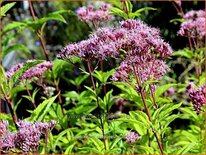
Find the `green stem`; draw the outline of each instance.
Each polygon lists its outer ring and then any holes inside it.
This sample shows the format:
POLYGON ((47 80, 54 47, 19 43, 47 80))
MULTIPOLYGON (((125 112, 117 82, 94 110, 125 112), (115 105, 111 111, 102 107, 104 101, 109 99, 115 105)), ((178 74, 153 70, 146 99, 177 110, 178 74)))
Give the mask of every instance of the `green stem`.
POLYGON ((104 128, 104 124, 102 118, 101 109, 98 98, 96 90, 96 88, 93 76, 93 74, 92 76, 93 72, 91 68, 91 64, 89 60, 88 63, 87 63, 90 76, 90 79, 92 83, 93 89, 95 93, 96 98, 98 107, 98 110, 100 117, 99 116, 102 131, 103 139, 104 147, 105 151, 107 149, 106 146, 106 140, 104 128))
MULTIPOLYGON (((42 48, 47 61, 49 61, 49 58, 48 53, 46 49, 46 45, 42 35, 42 33, 39 29, 37 32, 37 35, 40 41, 41 45, 42 48)), ((35 21, 37 17, 35 15, 34 10, 32 5, 32 1, 30 0, 29 1, 29 6, 33 20, 34 21, 35 21)))
MULTIPOLYGON (((143 90, 141 80, 137 74, 136 69, 135 71, 135 67, 136 66, 132 65, 133 69, 133 71, 135 75, 139 90, 140 95, 143 102, 145 111, 147 116, 148 116, 149 121, 152 122, 151 116, 150 115, 149 110, 146 104, 146 100, 144 88, 143 90)), ((153 132, 158 144, 161 154, 163 155, 164 153, 162 146, 162 145, 158 136, 156 129, 153 127, 152 128, 152 132, 153 132)))
POLYGON ((28 96, 29 95, 30 96, 32 104, 33 104, 34 108, 36 108, 36 106, 35 101, 34 101, 30 92, 28 88, 28 87, 27 83, 28 85, 27 80, 25 86, 28 96))

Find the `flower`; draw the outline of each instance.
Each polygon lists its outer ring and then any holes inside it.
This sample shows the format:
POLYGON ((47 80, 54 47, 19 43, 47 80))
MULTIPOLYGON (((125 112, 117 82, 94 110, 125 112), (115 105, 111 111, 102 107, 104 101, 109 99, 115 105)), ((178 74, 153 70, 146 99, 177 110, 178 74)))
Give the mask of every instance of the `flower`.
POLYGON ((130 131, 129 131, 125 137, 126 142, 129 143, 134 143, 139 140, 141 139, 141 135, 140 137, 136 132, 130 131))
POLYGON ((114 75, 112 79, 115 81, 126 81, 135 73, 140 76, 143 82, 151 78, 156 80, 162 77, 168 70, 168 68, 165 63, 164 59, 171 55, 173 51, 169 44, 165 42, 160 36, 160 32, 158 29, 150 27, 141 21, 137 20, 127 19, 129 20, 122 21, 119 26, 115 27, 106 27, 98 29, 90 35, 88 39, 77 43, 70 44, 63 48, 57 57, 61 59, 68 59, 73 56, 77 56, 86 61, 105 60, 109 58, 114 58, 118 59, 124 57, 119 67, 114 75))
POLYGON ((7 79, 10 79, 11 77, 12 76, 21 68, 23 67, 23 63, 18 63, 17 65, 13 66, 10 70, 6 72, 6 75, 7 79))
POLYGON ((206 105, 205 103, 206 99, 205 101, 206 87, 206 85, 203 85, 196 89, 194 87, 194 83, 189 83, 189 84, 186 89, 186 92, 192 102, 193 106, 195 110, 196 112, 197 110, 197 114, 200 114, 201 110, 201 107, 205 105, 206 105))
POLYGON ((176 90, 174 87, 170 87, 165 93, 165 97, 166 96, 170 97, 174 95, 176 90))
POLYGON ((9 133, 5 133, 1 138, 1 142, 0 143, 3 145, 1 147, 6 150, 8 150, 10 148, 15 148, 15 146, 16 134, 15 133, 7 132, 9 133))
POLYGON ((0 121, 0 136, 6 133, 8 126, 8 121, 0 121))
POLYGON ((54 95, 54 91, 57 90, 53 87, 49 86, 47 86, 44 91, 43 93, 51 97, 52 96, 54 95))
POLYGON ((197 11, 191 10, 182 17, 186 20, 182 23, 181 24, 180 29, 177 34, 181 36, 183 36, 188 37, 188 36, 192 38, 196 38, 203 39, 206 33, 205 30, 205 24, 206 20, 205 15, 205 11, 201 10, 197 11))
POLYGON ((81 21, 94 23, 98 23, 112 20, 113 18, 113 16, 108 14, 111 12, 108 10, 111 6, 110 4, 106 3, 102 3, 99 8, 94 8, 94 6, 90 5, 89 5, 86 7, 80 7, 80 8, 76 10, 77 15, 81 21))
MULTIPOLYGON (((18 130, 18 131, 14 133, 10 132, 4 132, 0 140, 0 144, 2 144, 2 147, 0 147, 4 150, 8 150, 11 148, 17 148, 21 150, 23 151, 21 152, 27 153, 37 151, 40 144, 40 138, 43 132, 44 133, 48 133, 46 132, 50 129, 51 130, 57 123, 57 122, 52 120, 52 121, 48 123, 44 122, 35 122, 35 123, 23 121, 24 120, 20 120, 17 122, 18 130)), ((6 124, 4 122, 3 128, 1 124, 1 128, 5 130, 5 126, 6 124)))
MULTIPOLYGON (((27 79, 31 79, 35 77, 41 77, 46 70, 51 69, 53 65, 52 62, 47 61, 36 65, 36 66, 30 68, 26 71, 24 72, 20 78, 20 80, 27 79)), ((18 63, 18 64, 14 66, 8 71, 6 73, 7 78, 10 79, 11 77, 12 76, 21 68, 23 67, 24 63, 18 63)), ((27 60, 26 63, 29 62, 33 62, 36 60, 27 60)))

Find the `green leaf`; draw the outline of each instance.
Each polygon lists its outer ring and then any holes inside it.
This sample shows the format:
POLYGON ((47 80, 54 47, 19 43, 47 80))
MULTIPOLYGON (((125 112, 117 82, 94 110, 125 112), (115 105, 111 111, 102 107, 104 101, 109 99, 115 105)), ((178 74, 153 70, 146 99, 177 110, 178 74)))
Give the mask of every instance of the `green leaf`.
POLYGON ((148 11, 152 10, 153 11, 157 10, 157 9, 150 7, 146 7, 139 9, 134 12, 136 14, 138 14, 144 11, 148 11))
MULTIPOLYGON (((57 135, 57 138, 55 142, 54 143, 54 149, 56 149, 56 147, 57 147, 60 140, 67 134, 68 135, 67 138, 69 135, 69 139, 67 140, 71 140, 71 139, 73 135, 72 130, 71 132, 71 128, 67 128, 69 129, 66 129, 61 132, 57 135)), ((63 141, 63 143, 64 143, 64 142, 63 141)))
POLYGON ((175 153, 178 154, 183 154, 187 153, 195 147, 196 144, 197 146, 197 143, 195 142, 191 143, 189 143, 189 144, 184 146, 175 153))
POLYGON ((161 86, 157 87, 156 91, 155 92, 155 97, 157 98, 161 95, 167 90, 171 87, 177 86, 177 84, 168 84, 161 86))
POLYGON ((21 29, 19 28, 23 29, 27 24, 24 22, 18 22, 14 21, 14 22, 7 24, 3 29, 3 33, 5 33, 12 30, 18 28, 16 29, 21 29))
POLYGON ((140 121, 149 127, 150 126, 152 126, 151 122, 149 121, 148 117, 144 112, 140 111, 130 111, 129 113, 131 116, 133 118, 140 121))
POLYGON ((54 102, 58 95, 57 95, 53 97, 45 100, 39 105, 38 106, 32 113, 31 115, 28 119, 32 121, 37 121, 35 120, 42 121, 45 116, 49 111, 51 106, 54 102))
POLYGON ((112 8, 108 8, 111 10, 111 14, 119 16, 125 19, 128 19, 128 17, 126 13, 122 10, 118 8, 114 7, 110 7, 112 8))
POLYGON ((62 95, 68 99, 73 99, 77 101, 79 100, 80 96, 76 91, 69 91, 64 94, 62 95))
POLYGON ((17 44, 15 45, 9 46, 7 49, 3 50, 2 56, 3 58, 9 53, 13 51, 17 51, 20 50, 26 52, 27 54, 31 54, 29 50, 25 45, 21 44, 17 44))
POLYGON ((63 60, 55 59, 53 62, 52 72, 54 77, 54 79, 55 79, 60 76, 60 75, 65 69, 65 68, 69 67, 69 63, 63 60))
POLYGON ((11 2, 13 3, 9 3, 5 5, 0 8, 1 14, 1 16, 6 16, 6 12, 10 10, 16 3, 17 2, 11 2))
POLYGON ((181 22, 187 21, 183 18, 176 18, 171 20, 170 19, 170 23, 178 24, 176 23, 178 22, 183 23, 181 22))
POLYGON ((193 58, 194 55, 192 51, 188 49, 183 49, 185 50, 181 50, 173 52, 174 53, 171 55, 176 56, 184 57, 189 59, 193 58))
POLYGON ((133 7, 133 6, 131 2, 129 1, 131 0, 126 0, 126 6, 129 14, 130 12, 131 14, 133 7))
POLYGON ((170 114, 173 110, 178 109, 182 104, 182 103, 171 105, 171 103, 169 104, 164 105, 164 109, 163 107, 162 110, 159 115, 159 119, 160 117, 159 121, 160 121, 166 118, 166 116, 170 114))
POLYGON ((91 88, 87 86, 83 86, 88 90, 95 96, 96 96, 96 92, 91 88))
POLYGON ((8 86, 7 88, 7 81, 6 74, 4 70, 3 66, 0 65, 0 82, 1 80, 0 85, 0 98, 4 96, 4 94, 6 94, 8 86))
POLYGON ((185 113, 189 114, 190 117, 194 117, 193 118, 196 122, 198 120, 198 116, 194 110, 188 107, 181 107, 180 110, 181 111, 185 113))
POLYGON ((118 142, 122 140, 122 138, 116 138, 113 142, 110 147, 110 149, 112 149, 116 146, 118 142))
POLYGON ((64 154, 71 154, 72 153, 72 149, 73 149, 77 142, 74 142, 68 146, 65 151, 64 154))

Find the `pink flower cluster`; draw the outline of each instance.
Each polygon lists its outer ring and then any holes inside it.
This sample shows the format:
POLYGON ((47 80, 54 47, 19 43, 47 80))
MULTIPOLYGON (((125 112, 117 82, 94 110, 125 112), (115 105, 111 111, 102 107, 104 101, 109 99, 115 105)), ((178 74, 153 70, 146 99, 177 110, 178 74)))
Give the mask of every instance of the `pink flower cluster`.
POLYGON ((9 131, 8 130, 8 122, 4 121, 1 121, 0 124, 0 129, 2 129, 4 130, 1 130, 0 143, 0 150, 4 150, 8 151, 15 148, 22 150, 22 152, 27 153, 36 151, 38 149, 40 142, 40 138, 42 134, 42 133, 46 133, 49 129, 51 130, 57 123, 57 122, 52 120, 52 121, 48 123, 44 122, 38 122, 34 123, 22 121, 17 121, 18 131, 14 133, 9 131))
POLYGON ((180 30, 178 32, 179 35, 182 36, 188 37, 188 36, 192 38, 197 38, 202 39, 205 35, 206 34, 205 29, 206 29, 205 24, 206 23, 205 12, 206 11, 202 10, 196 11, 192 10, 190 11, 183 16, 185 17, 182 17, 186 20, 182 23, 181 22, 180 30))
POLYGON ((196 89, 194 87, 194 83, 191 83, 187 86, 186 91, 186 92, 188 95, 193 104, 194 109, 197 111, 197 114, 200 114, 201 110, 201 107, 206 105, 206 97, 205 99, 206 91, 206 85, 203 85, 196 89))
POLYGON ((131 131, 129 131, 125 137, 126 142, 129 143, 134 143, 142 138, 135 132, 131 131))
MULTIPOLYGON (((23 74, 20 78, 20 80, 27 79, 31 79, 35 77, 41 77, 46 70, 51 69, 53 65, 52 62, 47 61, 36 65, 37 66, 32 67, 23 73, 23 74)), ((6 75, 8 79, 12 77, 10 76, 13 76, 19 69, 23 67, 24 63, 20 63, 14 66, 8 71, 7 70, 6 75)), ((36 60, 27 60, 29 61, 25 61, 28 62, 33 62, 36 60)))
POLYGON ((81 20, 87 22, 98 23, 102 22, 109 21, 114 18, 113 17, 112 15, 109 15, 110 11, 108 10, 111 6, 110 4, 106 3, 102 3, 100 7, 96 9, 91 5, 86 6, 88 7, 81 7, 77 10, 77 14, 80 19, 81 20))
POLYGON ((129 19, 120 23, 120 26, 114 28, 110 27, 101 28, 96 31, 90 35, 89 39, 82 41, 78 43, 70 44, 63 48, 57 57, 61 59, 68 59, 72 56, 77 56, 87 61, 101 60, 105 60, 112 57, 115 58, 119 58, 123 55, 124 59, 121 64, 119 68, 113 77, 114 81, 124 81, 124 79, 128 79, 130 72, 135 70, 140 73, 143 82, 144 81, 151 77, 154 77, 154 79, 158 79, 165 74, 168 69, 163 60, 167 57, 172 54, 172 50, 169 44, 163 41, 160 36, 160 32, 158 29, 149 27, 149 26, 138 20, 133 20, 129 19))

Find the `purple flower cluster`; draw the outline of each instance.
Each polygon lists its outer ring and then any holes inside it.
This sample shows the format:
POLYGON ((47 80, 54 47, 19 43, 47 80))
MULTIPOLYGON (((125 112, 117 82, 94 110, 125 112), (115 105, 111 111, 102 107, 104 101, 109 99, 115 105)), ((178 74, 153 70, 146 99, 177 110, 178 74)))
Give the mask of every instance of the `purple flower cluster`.
POLYGON ((125 137, 126 142, 129 143, 134 143, 139 140, 141 139, 141 135, 140 137, 136 132, 129 131, 125 137))
MULTIPOLYGON (((43 62, 39 64, 35 65, 37 66, 32 67, 23 73, 23 74, 20 78, 20 80, 27 79, 31 79, 35 77, 41 77, 46 70, 51 69, 53 65, 52 62, 46 61, 48 62, 43 62)), ((14 66, 8 71, 7 70, 6 75, 8 79, 12 77, 10 76, 13 76, 19 69, 23 67, 24 63, 20 63, 14 66)), ((34 60, 29 60, 26 62, 32 62, 36 60, 34 60)))
POLYGON ((63 48, 57 57, 61 59, 68 59, 72 56, 77 56, 87 61, 100 60, 105 60, 111 57, 116 58, 120 58, 123 53, 125 59, 122 62, 119 68, 113 77, 113 81, 124 81, 124 79, 128 79, 130 74, 136 72, 141 76, 141 80, 145 81, 150 78, 158 79, 165 74, 168 69, 163 60, 167 57, 172 54, 172 50, 169 44, 163 41, 160 36, 160 32, 158 29, 149 27, 149 26, 138 20, 133 20, 129 19, 120 23, 120 26, 114 28, 110 27, 101 28, 96 31, 90 35, 89 39, 82 41, 78 43, 70 44, 63 48))
POLYGON ((196 89, 194 87, 194 83, 191 83, 187 86, 186 91, 186 92, 193 104, 194 109, 197 111, 197 114, 200 114, 201 110, 201 107, 206 105, 206 97, 205 99, 206 91, 206 85, 203 85, 196 89))
POLYGON ((191 10, 182 17, 186 20, 182 23, 181 22, 180 30, 178 32, 179 35, 182 36, 188 37, 188 36, 192 38, 197 38, 202 39, 205 35, 206 34, 205 30, 206 26, 205 28, 206 19, 205 16, 205 12, 206 11, 202 10, 197 11, 191 10))
POLYGON ((102 3, 99 8, 96 9, 93 5, 89 5, 86 7, 81 7, 76 11, 78 16, 80 19, 81 20, 86 22, 97 23, 108 21, 112 20, 113 18, 113 16, 108 14, 111 12, 108 10, 111 6, 110 4, 106 3, 102 3))
POLYGON ((0 129, 4 129, 4 133, 1 135, 0 144, 1 144, 0 148, 3 150, 7 150, 15 148, 19 149, 23 152, 25 153, 37 151, 40 144, 40 138, 42 134, 42 133, 46 133, 50 128, 50 130, 58 123, 55 121, 51 121, 50 123, 42 122, 30 123, 32 122, 19 121, 17 122, 18 130, 16 133, 9 132, 7 129, 5 131, 5 126, 8 127, 8 123, 5 124, 3 120, 0 125, 0 129))

